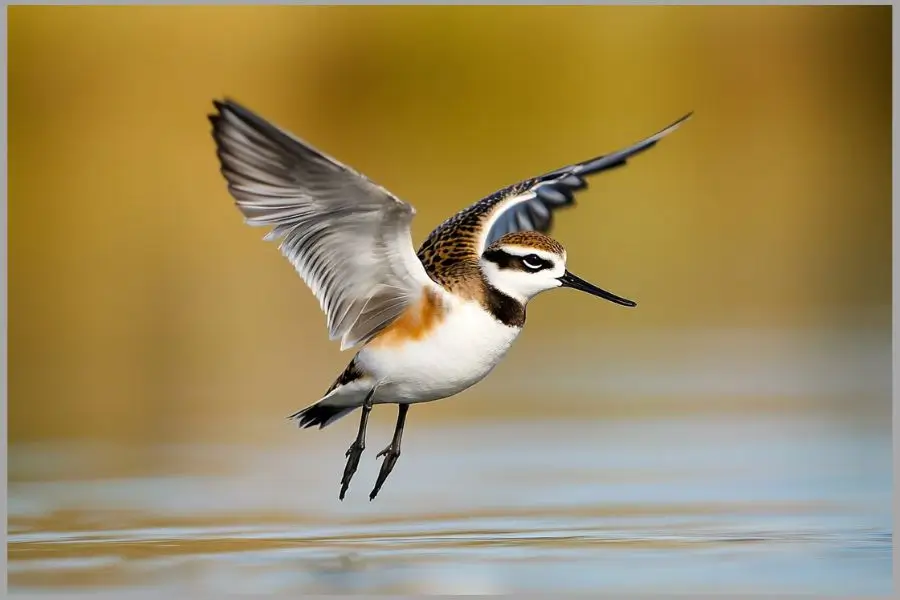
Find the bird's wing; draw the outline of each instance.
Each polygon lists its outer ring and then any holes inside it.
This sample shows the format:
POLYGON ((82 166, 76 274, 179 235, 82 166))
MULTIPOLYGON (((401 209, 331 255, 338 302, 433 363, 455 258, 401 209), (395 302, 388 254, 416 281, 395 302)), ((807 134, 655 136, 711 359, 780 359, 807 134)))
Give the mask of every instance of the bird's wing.
POLYGON ((360 174, 319 151, 233 101, 214 101, 217 113, 210 115, 219 161, 230 192, 249 225, 273 227, 264 239, 282 239, 279 248, 313 292, 327 316, 330 339, 340 339, 342 350, 370 340, 419 299, 424 287, 433 284, 415 254, 410 232, 414 208, 360 174))
POLYGON ((574 193, 587 187, 586 177, 626 164, 628 159, 652 147, 661 139, 676 129, 693 114, 689 113, 657 133, 618 151, 558 169, 537 177, 518 182, 498 191, 457 214, 433 231, 419 251, 419 256, 429 268, 429 257, 441 254, 438 249, 444 239, 455 239, 457 245, 465 237, 471 253, 478 256, 493 242, 508 233, 529 230, 549 233, 552 228, 554 214, 556 210, 574 205, 574 193))

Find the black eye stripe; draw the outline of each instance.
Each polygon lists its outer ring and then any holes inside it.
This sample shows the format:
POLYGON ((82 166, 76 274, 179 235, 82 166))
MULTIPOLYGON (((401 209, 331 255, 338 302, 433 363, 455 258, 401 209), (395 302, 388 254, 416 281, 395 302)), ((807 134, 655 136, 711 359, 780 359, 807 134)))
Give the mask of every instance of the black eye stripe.
POLYGON ((526 255, 525 257, 511 254, 501 249, 494 249, 483 254, 483 258, 494 263, 501 269, 517 270, 534 273, 547 269, 552 269, 554 265, 551 261, 543 259, 537 255, 533 254, 526 255), (528 262, 524 261, 527 257, 528 262))

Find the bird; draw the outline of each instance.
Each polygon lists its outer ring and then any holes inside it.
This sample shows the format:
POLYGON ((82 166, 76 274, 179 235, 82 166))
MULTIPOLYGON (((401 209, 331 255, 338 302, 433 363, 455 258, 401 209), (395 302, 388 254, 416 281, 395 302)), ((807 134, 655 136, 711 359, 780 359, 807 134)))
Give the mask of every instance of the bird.
POLYGON ((343 501, 364 450, 369 415, 374 405, 397 404, 398 412, 391 443, 375 456, 384 459, 368 500, 374 500, 398 461, 409 406, 455 396, 484 379, 505 355, 525 325, 527 302, 544 291, 569 287, 629 308, 637 303, 593 285, 567 270, 567 253, 563 245, 550 236, 556 211, 574 206, 576 193, 587 188, 587 177, 625 165, 630 158, 649 149, 692 117, 693 110, 658 132, 623 149, 556 169, 509 185, 459 211, 434 229, 416 251, 410 234, 415 208, 372 180, 230 98, 213 99, 214 111, 208 114, 220 169, 231 197, 249 226, 270 227, 263 240, 279 242, 279 249, 312 292, 324 312, 330 340, 340 340, 340 351, 355 348, 354 356, 320 399, 287 417, 303 428, 326 427, 361 408, 357 435, 346 452, 339 499, 343 501))

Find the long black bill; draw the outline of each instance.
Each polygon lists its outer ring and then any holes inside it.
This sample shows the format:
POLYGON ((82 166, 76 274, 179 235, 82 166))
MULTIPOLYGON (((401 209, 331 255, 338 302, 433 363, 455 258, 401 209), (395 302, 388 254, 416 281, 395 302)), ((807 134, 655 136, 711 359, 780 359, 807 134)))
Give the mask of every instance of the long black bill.
POLYGON ((614 303, 629 307, 636 307, 636 302, 623 298, 597 287, 566 271, 564 275, 559 278, 562 287, 567 287, 586 292, 592 295, 603 298, 614 303))

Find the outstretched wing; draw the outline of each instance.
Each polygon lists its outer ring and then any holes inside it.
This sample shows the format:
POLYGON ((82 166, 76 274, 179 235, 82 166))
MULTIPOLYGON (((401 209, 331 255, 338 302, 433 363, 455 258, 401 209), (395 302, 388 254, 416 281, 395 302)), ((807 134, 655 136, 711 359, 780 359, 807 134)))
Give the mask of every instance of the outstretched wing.
POLYGON ((274 227, 264 239, 282 239, 279 247, 315 295, 326 315, 330 339, 340 339, 342 350, 370 340, 420 298, 424 286, 433 285, 414 252, 410 232, 414 208, 358 173, 231 100, 213 102, 218 113, 210 115, 222 173, 228 182, 228 188, 249 225, 274 227))
POLYGON ((447 254, 440 247, 443 241, 452 239, 457 247, 465 239, 470 253, 479 257, 486 247, 507 233, 530 230, 548 233, 553 227, 554 211, 574 205, 575 193, 587 187, 586 177, 626 164, 628 159, 652 147, 661 139, 672 132, 692 116, 692 112, 684 116, 659 132, 624 149, 552 171, 540 176, 519 182, 500 190, 462 211, 434 230, 419 251, 419 256, 429 270, 434 257, 447 254))
POLYGON ((498 197, 492 210, 483 225, 479 253, 493 242, 508 233, 532 229, 546 234, 552 229, 554 210, 574 205, 574 193, 587 187, 586 177, 626 164, 628 159, 652 147, 661 139, 676 129, 693 114, 689 113, 659 132, 624 149, 552 171, 536 178, 515 184, 498 197))

